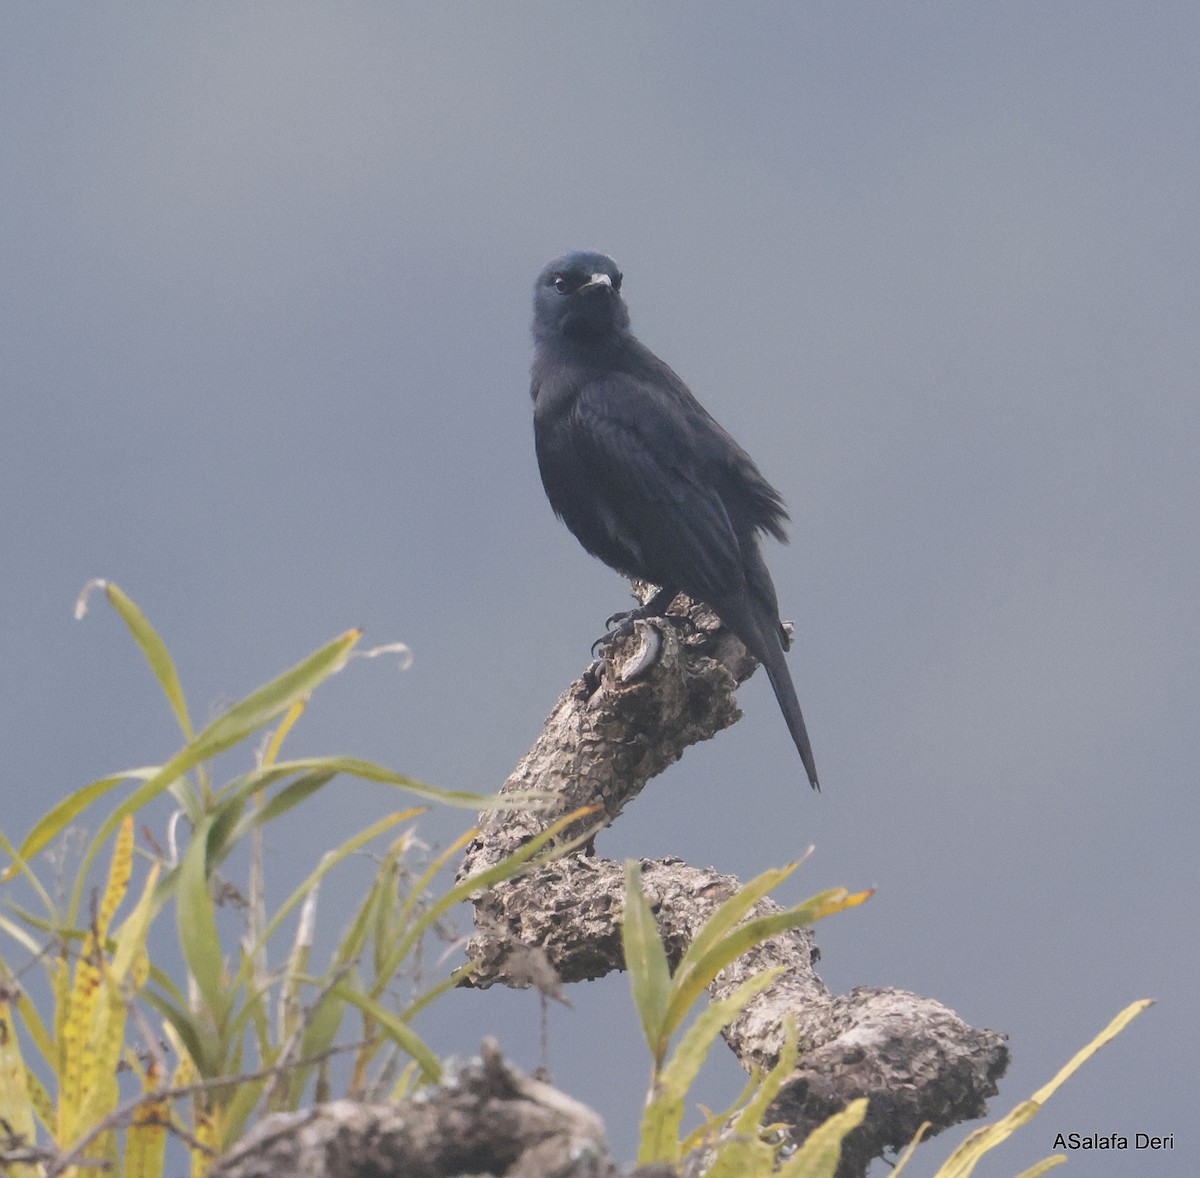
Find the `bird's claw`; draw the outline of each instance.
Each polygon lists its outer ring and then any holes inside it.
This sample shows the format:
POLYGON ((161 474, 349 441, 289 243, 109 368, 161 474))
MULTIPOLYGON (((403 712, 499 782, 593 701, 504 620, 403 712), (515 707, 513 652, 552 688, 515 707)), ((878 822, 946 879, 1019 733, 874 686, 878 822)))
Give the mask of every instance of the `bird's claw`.
POLYGON ((636 622, 644 620, 650 616, 645 607, 640 607, 632 610, 615 613, 606 619, 606 633, 593 642, 591 649, 593 657, 601 646, 608 645, 633 635, 636 622))
MULTIPOLYGON (((662 650, 662 636, 660 627, 647 619, 635 618, 628 623, 628 632, 639 636, 640 641, 628 650, 623 651, 620 661, 612 659, 610 652, 593 662, 585 674, 585 683, 594 676, 595 686, 599 688, 602 669, 612 669, 617 682, 624 684, 639 678, 657 662, 662 650)), ((599 646, 613 642, 617 636, 615 632, 611 632, 593 644, 593 655, 599 646)))
POLYGON ((668 613, 661 609, 644 606, 632 610, 613 614, 606 621, 606 633, 594 641, 591 647, 592 656, 596 657, 598 649, 629 637, 634 633, 637 623, 653 619, 673 626, 685 637, 699 631, 690 616, 668 613))
POLYGON ((649 617, 644 606, 631 610, 618 612, 611 615, 605 621, 606 630, 610 632, 617 631, 624 636, 631 632, 635 621, 649 617))

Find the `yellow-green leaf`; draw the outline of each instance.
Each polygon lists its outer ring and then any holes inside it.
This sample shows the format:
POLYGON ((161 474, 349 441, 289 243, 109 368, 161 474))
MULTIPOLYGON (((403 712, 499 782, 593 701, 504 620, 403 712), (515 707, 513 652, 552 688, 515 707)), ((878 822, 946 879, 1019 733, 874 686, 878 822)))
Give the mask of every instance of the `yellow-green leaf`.
POLYGON ((664 946, 652 911, 643 891, 639 864, 631 860, 625 863, 625 889, 622 928, 622 943, 626 967, 630 975, 633 997, 656 1068, 665 1057, 669 1037, 664 1022, 671 991, 670 969, 664 946))
POLYGON ((134 820, 132 815, 128 815, 119 827, 114 846, 107 883, 99 907, 96 920, 96 935, 102 940, 106 937, 111 920, 125 895, 131 874, 134 840, 134 820))
POLYGON ((1129 1005, 1112 1020, 1105 1029, 1076 1054, 1056 1075, 1051 1081, 1036 1092, 1032 1098, 1021 1103, 1002 1119, 972 1132, 949 1157, 937 1173, 936 1178, 969 1178, 979 1160, 1037 1114, 1045 1102, 1081 1065, 1127 1026, 1129 1022, 1152 1004, 1152 1000, 1140 1000, 1129 1005))
POLYGON ((737 890, 732 896, 717 907, 689 945, 676 972, 677 982, 686 977, 700 960, 734 927, 745 917, 753 906, 787 879, 801 865, 799 860, 779 869, 769 869, 737 890))
MULTIPOLYGON (((5 1127, 6 1134, 31 1147, 36 1144, 36 1129, 33 1106, 26 1080, 27 1069, 21 1053, 9 1002, 6 997, 0 997, 0 1124, 5 1127)), ((15 1178, 31 1178, 39 1172, 34 1165, 15 1164, 7 1167, 15 1178)))
POLYGON ((840 1159, 843 1139, 863 1122, 868 1104, 867 1098, 859 1098, 815 1128, 796 1152, 778 1170, 779 1178, 833 1178, 840 1159))
POLYGON ((1038 1178, 1067 1161, 1067 1155, 1063 1154, 1050 1156, 1021 1172, 1016 1178, 1038 1178))
POLYGON ((638 1161, 641 1165, 677 1161, 680 1155, 680 1136, 686 1096, 721 1030, 739 1016, 751 1000, 775 982, 784 971, 784 967, 777 967, 745 980, 729 997, 711 1004, 697 1018, 685 1033, 669 1062, 656 1074, 651 1095, 643 1115, 638 1161))
POLYGON ((274 765, 278 757, 279 752, 286 737, 303 713, 307 706, 307 699, 301 699, 292 704, 276 729, 271 735, 263 760, 264 767, 269 767, 274 765))
POLYGON ((162 1178, 165 1165, 167 1126, 169 1109, 166 1101, 145 1100, 137 1108, 127 1133, 123 1171, 124 1178, 162 1178))
POLYGON ((711 1146, 715 1155, 711 1163, 704 1171, 705 1178, 774 1178, 776 1156, 778 1151, 757 1137, 727 1137, 711 1146))
POLYGON ((784 1042, 777 1062, 761 1081, 734 1123, 734 1132, 746 1136, 757 1135, 769 1108, 776 1098, 785 1081, 795 1068, 798 1056, 798 1033, 794 1017, 788 1014, 784 1021, 784 1042))
POLYGON ((111 969, 111 974, 116 982, 122 983, 133 974, 136 965, 144 952, 151 922, 156 911, 155 891, 161 866, 157 861, 151 866, 142 893, 135 908, 123 922, 115 935, 111 969))
POLYGON ((1044 1104, 1055 1091, 1096 1052, 1114 1038, 1136 1017, 1154 1003, 1147 999, 1133 1002, 1111 1020, 1109 1024, 1088 1044, 1077 1052, 1072 1058, 1056 1075, 1051 1081, 1035 1092, 1032 1098, 1039 1106, 1044 1104))
POLYGON ((48 1065, 53 1068, 55 1064, 55 1049, 49 1034, 36 1008, 24 990, 19 990, 16 999, 16 1008, 30 1037, 48 1065))
POLYGON ((931 1127, 931 1122, 926 1121, 921 1124, 911 1140, 896 1161, 891 1178, 895 1178, 904 1171, 919 1145, 931 1127))

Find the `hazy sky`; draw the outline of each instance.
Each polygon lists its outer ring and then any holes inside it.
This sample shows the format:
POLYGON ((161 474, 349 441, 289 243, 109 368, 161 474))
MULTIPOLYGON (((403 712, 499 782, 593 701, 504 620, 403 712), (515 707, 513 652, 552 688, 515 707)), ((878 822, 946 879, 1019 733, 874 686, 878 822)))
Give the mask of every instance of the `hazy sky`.
MULTIPOLYGON (((742 689, 746 718, 657 780, 597 847, 608 857, 676 855, 747 878, 817 845, 784 902, 836 884, 877 887, 872 903, 819 929, 827 983, 906 986, 1008 1035, 1014 1060, 992 1112, 1026 1098, 1131 999, 1160 1001, 1085 1069, 980 1177, 1010 1175, 1050 1152, 1057 1131, 1176 1134, 1172 1155, 1076 1155, 1071 1173, 1164 1177, 1197 1171, 1197 764, 1200 372, 1200 8, 1064 1, 994 5, 855 3, 6 5, 0 13, 0 459, 2 828, 16 837, 62 795, 109 771, 165 759, 178 737, 144 663, 110 610, 73 623, 70 606, 87 577, 112 577, 142 605, 171 645, 196 712, 205 717, 353 624, 414 649, 413 667, 359 662, 320 693, 290 743, 294 754, 354 752, 447 788, 495 789, 527 747, 627 590, 552 518, 535 471, 528 394, 530 284, 546 259, 571 247, 599 247, 619 260, 635 327, 753 456, 792 508, 792 545, 767 547, 784 614, 798 625, 792 664, 825 788, 812 796, 764 678, 742 689)), ((571 991, 575 1009, 551 1012, 550 1067, 557 1082, 604 1114, 618 1155, 630 1161, 647 1063, 624 976, 571 991)), ((538 1064, 536 998, 493 992, 456 995, 421 1028, 436 1051, 470 1054, 490 1031, 523 1066, 538 1064)), ((395 802, 386 791, 343 782, 272 844, 279 886, 395 802)), ((741 1088, 737 1065, 719 1059, 698 1096, 715 1105, 741 1088)), ((430 816, 424 837, 444 846, 468 821, 458 812, 430 816)), ((923 1175, 967 1127, 930 1147, 923 1175)), ((322 900, 336 936, 338 892, 322 900)))

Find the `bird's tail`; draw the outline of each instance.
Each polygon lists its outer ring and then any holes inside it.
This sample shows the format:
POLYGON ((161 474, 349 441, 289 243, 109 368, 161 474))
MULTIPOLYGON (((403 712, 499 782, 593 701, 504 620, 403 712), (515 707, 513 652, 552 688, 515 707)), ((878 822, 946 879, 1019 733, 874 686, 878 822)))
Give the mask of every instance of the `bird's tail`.
POLYGON ((737 600, 727 603, 727 612, 716 611, 765 668, 782 712, 813 789, 820 790, 811 744, 785 656, 787 636, 780 622, 776 594, 755 537, 742 538, 743 567, 746 574, 746 593, 737 600))
POLYGON ((820 791, 813 752, 796 692, 785 658, 785 653, 778 629, 773 624, 758 627, 763 640, 761 651, 752 651, 765 667, 779 705, 803 764, 812 788, 820 791))

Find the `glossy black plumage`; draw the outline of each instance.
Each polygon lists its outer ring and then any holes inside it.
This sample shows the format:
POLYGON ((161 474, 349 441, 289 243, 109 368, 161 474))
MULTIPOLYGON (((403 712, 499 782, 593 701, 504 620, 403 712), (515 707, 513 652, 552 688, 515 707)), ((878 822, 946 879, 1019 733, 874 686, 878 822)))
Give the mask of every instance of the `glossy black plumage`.
POLYGON ((766 669, 813 788, 818 788, 816 769, 802 714, 784 656, 789 641, 780 621, 775 590, 759 549, 758 532, 767 532, 784 542, 786 513, 781 498, 744 451, 700 405, 677 374, 632 336, 616 263, 601 253, 575 252, 549 262, 535 284, 533 330, 535 350, 531 384, 537 457, 549 503, 584 547, 619 572, 651 582, 664 590, 654 601, 663 608, 678 590, 709 605, 766 669))

